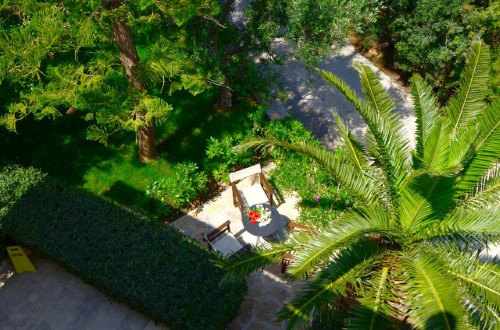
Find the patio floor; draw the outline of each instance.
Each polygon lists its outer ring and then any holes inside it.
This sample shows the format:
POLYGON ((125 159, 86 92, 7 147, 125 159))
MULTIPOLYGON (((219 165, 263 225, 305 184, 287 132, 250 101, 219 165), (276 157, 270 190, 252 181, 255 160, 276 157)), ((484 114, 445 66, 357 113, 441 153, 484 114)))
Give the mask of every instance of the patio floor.
MULTIPOLYGON (((267 329, 284 329, 287 324, 275 322, 274 314, 289 300, 300 285, 300 282, 286 282, 280 272, 279 264, 266 267, 263 271, 254 273, 247 279, 248 289, 248 294, 238 311, 238 317, 229 325, 228 329, 256 330, 267 329)), ((240 209, 233 205, 232 192, 230 186, 218 197, 170 224, 186 234, 202 242, 202 232, 206 233, 228 220, 231 220, 230 228, 232 233, 237 237, 244 232, 240 209)), ((295 195, 285 196, 277 208, 281 215, 290 220, 295 220, 299 215, 297 208, 298 199, 295 195)), ((270 166, 263 170, 268 172, 270 166)))
POLYGON ((35 329, 40 330, 50 329, 59 330, 65 329, 114 330, 157 330, 166 329, 122 304, 112 301, 91 286, 86 284, 55 263, 32 255, 31 260, 37 270, 35 273, 28 273, 16 274, 10 261, 6 260, 0 265, 0 329, 5 330, 35 329))

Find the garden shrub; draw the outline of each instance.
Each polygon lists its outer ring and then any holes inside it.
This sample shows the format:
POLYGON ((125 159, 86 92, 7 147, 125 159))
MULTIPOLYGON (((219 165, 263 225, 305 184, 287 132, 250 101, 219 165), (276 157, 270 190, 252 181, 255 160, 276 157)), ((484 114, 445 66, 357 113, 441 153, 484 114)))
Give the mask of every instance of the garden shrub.
POLYGON ((175 165, 171 174, 164 177, 152 183, 150 187, 146 190, 146 194, 153 198, 162 202, 176 209, 189 204, 199 195, 199 193, 206 189, 207 181, 207 177, 205 173, 200 171, 195 163, 188 161, 175 165))
POLYGON ((211 161, 210 166, 214 179, 221 181, 228 181, 229 173, 233 171, 237 166, 246 167, 252 165, 256 162, 254 158, 254 152, 250 150, 250 151, 236 153, 231 149, 241 143, 247 136, 241 133, 230 136, 225 136, 219 139, 211 137, 208 142, 206 153, 208 159, 211 161))
POLYGON ((8 213, 8 211, 25 192, 35 184, 41 181, 46 176, 39 171, 33 168, 25 168, 10 165, 8 166, 0 167, 0 260, 3 260, 7 256, 4 243, 6 238, 4 233, 1 219, 8 213))
MULTIPOLYGON (((40 172, 30 177, 30 169, 24 169, 28 174, 14 174, 15 179, 28 178, 24 185, 4 184, 10 201, 17 200, 0 219, 3 223, 5 232, 17 241, 38 253, 61 264, 68 270, 115 299, 126 303, 133 308, 157 321, 164 323, 173 329, 222 329, 235 317, 236 312, 246 293, 246 286, 242 282, 219 287, 223 271, 212 264, 211 259, 219 258, 197 242, 165 224, 142 217, 90 193, 60 184, 47 177, 42 180, 40 172)), ((11 170, 6 170, 0 177, 8 176, 11 170)))
POLYGON ((247 117, 248 119, 239 132, 234 132, 230 135, 225 135, 220 138, 210 137, 206 149, 207 163, 205 167, 211 171, 212 175, 215 180, 228 182, 230 172, 262 162, 271 157, 264 158, 260 153, 250 150, 236 153, 231 149, 238 145, 246 139, 253 136, 257 136, 261 134, 265 126, 268 122, 265 117, 266 108, 260 105, 256 111, 250 112, 247 117))

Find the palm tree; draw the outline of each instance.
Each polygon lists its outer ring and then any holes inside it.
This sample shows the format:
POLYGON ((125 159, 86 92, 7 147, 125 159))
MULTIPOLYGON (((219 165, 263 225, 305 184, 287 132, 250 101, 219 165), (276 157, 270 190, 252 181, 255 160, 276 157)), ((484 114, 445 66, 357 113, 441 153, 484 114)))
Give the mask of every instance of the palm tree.
POLYGON ((498 201, 500 196, 500 99, 488 105, 484 101, 484 93, 488 77, 489 50, 481 41, 473 45, 458 91, 443 108, 439 106, 430 86, 419 76, 412 77, 412 94, 417 121, 416 146, 413 150, 403 131, 395 105, 378 82, 375 73, 365 66, 358 65, 365 99, 361 99, 340 79, 328 72, 318 70, 324 79, 340 90, 354 105, 368 126, 362 142, 349 132, 346 124, 336 114, 337 131, 343 141, 342 152, 331 152, 323 147, 307 143, 291 143, 269 139, 254 139, 241 145, 240 149, 277 146, 293 150, 308 156, 322 166, 357 199, 355 206, 347 210, 318 234, 293 236, 287 241, 234 260, 219 262, 228 271, 223 281, 240 278, 271 263, 280 261, 285 252, 295 255, 286 273, 292 278, 306 278, 302 290, 277 313, 278 320, 288 320, 289 329, 306 324, 325 315, 337 307, 347 307, 348 313, 344 327, 356 329, 383 329, 407 327, 426 329, 498 328, 500 324, 500 266, 496 260, 486 260, 477 252, 500 240, 500 209, 498 201))

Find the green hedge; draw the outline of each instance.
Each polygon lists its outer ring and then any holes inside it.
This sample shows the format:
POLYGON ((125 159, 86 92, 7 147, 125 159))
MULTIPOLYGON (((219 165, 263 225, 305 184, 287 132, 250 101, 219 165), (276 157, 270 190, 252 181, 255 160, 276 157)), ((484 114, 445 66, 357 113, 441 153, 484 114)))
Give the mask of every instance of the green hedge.
POLYGON ((35 184, 41 181, 46 176, 39 171, 32 168, 23 168, 15 166, 8 166, 4 167, 0 165, 0 261, 6 258, 7 256, 4 243, 6 239, 3 228, 2 220, 9 210, 22 195, 35 184))
MULTIPOLYGON (((9 236, 40 254, 58 262, 70 271, 111 297, 174 329, 222 329, 236 316, 236 312, 246 293, 247 287, 242 283, 219 287, 223 271, 214 267, 210 260, 216 256, 202 247, 199 243, 168 226, 140 216, 87 192, 60 184, 39 174, 32 176, 33 186, 28 190, 25 185, 9 186, 6 194, 10 199, 2 198, 4 207, 10 205, 0 220, 9 236), (25 192, 20 199, 19 187, 25 192), (19 199, 13 206, 12 198, 19 199)), ((26 173, 34 170, 11 167, 0 171, 21 178, 29 177, 26 173)))

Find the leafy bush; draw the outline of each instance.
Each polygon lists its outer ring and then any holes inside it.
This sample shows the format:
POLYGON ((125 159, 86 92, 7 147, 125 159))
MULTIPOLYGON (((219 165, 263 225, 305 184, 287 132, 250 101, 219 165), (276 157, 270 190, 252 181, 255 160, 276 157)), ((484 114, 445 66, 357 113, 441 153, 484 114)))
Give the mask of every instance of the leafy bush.
POLYGON ((175 165, 172 173, 159 180, 152 183, 150 187, 146 191, 147 195, 168 205, 174 208, 179 208, 188 204, 194 200, 202 190, 206 189, 207 179, 206 173, 198 171, 198 166, 192 162, 184 162, 175 165))
POLYGON ((227 181, 229 173, 238 166, 246 167, 254 163, 254 154, 252 151, 236 153, 231 149, 241 143, 247 136, 241 133, 231 136, 226 136, 220 139, 210 137, 206 151, 207 157, 211 162, 210 166, 213 176, 216 180, 227 181))
POLYGON ((240 152, 236 153, 231 149, 246 139, 260 134, 267 123, 265 119, 265 113, 266 109, 260 106, 256 111, 249 114, 247 125, 239 132, 224 136, 218 139, 213 137, 209 137, 206 154, 209 161, 206 167, 210 169, 214 178, 221 181, 228 181, 228 174, 239 167, 246 167, 254 164, 262 160, 261 155, 257 154, 252 151, 240 152))
POLYGON ((60 184, 47 177, 40 181, 41 173, 30 174, 31 169, 15 170, 27 173, 18 173, 9 169, 1 174, 1 179, 14 172, 13 182, 17 180, 26 183, 20 186, 9 183, 6 194, 17 200, 1 218, 6 234, 40 254, 60 263, 70 271, 116 300, 125 302, 130 306, 157 321, 163 322, 173 329, 223 329, 234 316, 246 292, 246 287, 242 282, 232 285, 218 287, 224 271, 214 266, 210 260, 218 257, 198 243, 169 226, 142 217, 87 192, 60 184), (27 189, 31 182, 32 187, 27 189))
POLYGON ((3 260, 6 256, 5 243, 4 245, 5 237, 5 233, 4 233, 1 219, 5 216, 12 205, 34 184, 41 181, 45 175, 33 168, 22 168, 18 166, 7 166, 0 169, 0 260, 3 260))

